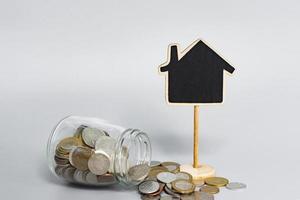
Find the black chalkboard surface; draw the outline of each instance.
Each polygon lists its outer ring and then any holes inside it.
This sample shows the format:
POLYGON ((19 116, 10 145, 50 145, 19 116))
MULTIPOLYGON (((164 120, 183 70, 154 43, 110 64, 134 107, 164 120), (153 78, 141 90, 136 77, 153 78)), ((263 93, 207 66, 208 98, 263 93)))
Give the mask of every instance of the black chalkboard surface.
POLYGON ((233 73, 235 69, 201 40, 198 40, 189 47, 186 51, 179 53, 179 46, 175 44, 169 46, 168 61, 167 63, 163 64, 159 67, 159 71, 166 76, 166 95, 168 103, 182 103, 189 104, 212 103, 221 103, 223 100, 223 69, 230 73, 233 73))

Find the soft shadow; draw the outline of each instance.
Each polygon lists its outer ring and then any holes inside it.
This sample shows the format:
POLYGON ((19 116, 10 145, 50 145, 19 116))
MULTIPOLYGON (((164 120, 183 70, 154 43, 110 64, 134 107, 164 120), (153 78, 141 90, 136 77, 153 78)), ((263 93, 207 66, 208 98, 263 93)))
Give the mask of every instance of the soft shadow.
POLYGON ((89 190, 98 190, 115 191, 113 192, 122 191, 129 191, 133 190, 136 191, 136 188, 134 187, 125 187, 120 184, 116 183, 117 184, 109 185, 105 186, 105 185, 102 186, 86 185, 81 184, 77 183, 71 183, 65 182, 64 184, 66 187, 78 189, 89 190))

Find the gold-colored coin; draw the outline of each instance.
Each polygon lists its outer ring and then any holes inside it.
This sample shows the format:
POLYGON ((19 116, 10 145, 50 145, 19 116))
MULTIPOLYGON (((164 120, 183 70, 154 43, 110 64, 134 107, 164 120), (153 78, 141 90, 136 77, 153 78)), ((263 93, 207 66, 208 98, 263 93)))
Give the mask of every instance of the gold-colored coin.
POLYGON ((169 170, 165 167, 161 166, 154 166, 156 167, 151 167, 151 170, 160 170, 167 171, 169 170))
POLYGON ((81 144, 81 146, 87 146, 84 142, 82 136, 82 132, 86 126, 82 125, 78 127, 74 135, 74 137, 78 138, 81 144))
POLYGON ((147 179, 148 180, 156 180, 157 174, 159 174, 159 173, 168 171, 167 168, 161 166, 157 166, 155 167, 151 167, 151 168, 148 174, 147 179))
POLYGON ((204 185, 204 180, 202 179, 193 179, 193 181, 191 181, 195 184, 194 185, 199 187, 203 185, 204 185))
POLYGON ((64 157, 63 155, 65 155, 60 152, 60 150, 59 152, 56 148, 55 155, 61 158, 65 158, 64 157))
POLYGON ((176 180, 171 183, 172 187, 172 189, 173 189, 179 193, 184 194, 189 194, 193 192, 194 192, 195 186, 191 181, 185 180, 176 180))
POLYGON ((69 157, 69 152, 64 152, 60 149, 58 149, 60 148, 56 149, 55 154, 57 157, 64 159, 68 159, 69 157))
POLYGON ((179 172, 180 170, 180 164, 179 164, 175 162, 162 162, 161 165, 162 166, 168 169, 168 171, 175 173, 179 172))
POLYGON ((88 169, 88 161, 91 156, 93 152, 92 149, 88 148, 89 147, 85 147, 79 146, 81 147, 76 147, 76 148, 72 150, 69 156, 69 158, 71 165, 78 169, 83 171, 88 169))
POLYGON ((149 194, 150 196, 154 197, 162 193, 163 189, 164 191, 165 184, 161 183, 159 183, 159 190, 153 193, 149 194))
POLYGON ((65 154, 69 153, 72 149, 80 145, 80 142, 78 138, 74 137, 69 137, 65 138, 59 142, 56 149, 63 154, 65 154))
POLYGON ((211 178, 206 178, 205 181, 205 183, 208 185, 220 187, 225 186, 230 182, 225 178, 221 177, 209 177, 211 178))
POLYGON ((75 137, 79 138, 82 133, 83 129, 87 127, 88 126, 80 125, 77 129, 74 135, 74 137, 75 137))
POLYGON ((65 158, 61 158, 55 155, 54 158, 55 161, 57 165, 64 165, 69 164, 69 160, 65 158))
POLYGON ((112 184, 117 182, 117 179, 116 178, 113 174, 107 173, 106 174, 98 176, 97 177, 99 183, 108 184, 112 184))
POLYGON ((205 185, 206 186, 202 186, 200 190, 201 192, 205 192, 211 194, 215 194, 219 192, 219 188, 215 186, 205 185))

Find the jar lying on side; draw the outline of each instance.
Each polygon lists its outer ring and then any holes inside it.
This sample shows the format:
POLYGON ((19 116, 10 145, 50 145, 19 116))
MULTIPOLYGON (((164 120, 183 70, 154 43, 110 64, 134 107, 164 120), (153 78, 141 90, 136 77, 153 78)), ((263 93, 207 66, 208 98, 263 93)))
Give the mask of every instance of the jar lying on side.
POLYGON ((110 123, 101 119, 75 116, 69 116, 58 123, 50 137, 48 143, 47 150, 49 165, 52 172, 58 177, 66 181, 76 183, 92 185, 108 185, 118 183, 128 186, 137 185, 147 177, 150 168, 151 154, 151 145, 147 134, 137 129, 127 129, 110 123))

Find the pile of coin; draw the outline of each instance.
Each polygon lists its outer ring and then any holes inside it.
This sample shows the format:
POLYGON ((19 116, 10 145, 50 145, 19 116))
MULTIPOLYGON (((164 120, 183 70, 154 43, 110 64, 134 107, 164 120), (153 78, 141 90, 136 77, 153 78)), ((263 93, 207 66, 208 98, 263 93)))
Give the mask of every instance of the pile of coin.
MULTIPOLYGON (((59 176, 70 182, 83 183, 81 184, 106 185, 116 183, 116 174, 122 172, 114 172, 114 161, 116 140, 103 130, 82 125, 76 131, 73 136, 62 139, 56 146, 54 160, 56 164, 55 169, 55 173, 59 176)), ((122 170, 134 180, 138 181, 146 177, 150 168, 148 165, 142 164, 130 167, 126 166, 120 167, 120 170, 122 170)), ((121 163, 126 163, 129 154, 127 148, 123 146, 121 153, 121 163)))
POLYGON ((178 163, 174 162, 166 162, 152 161, 150 171, 147 177, 143 182, 138 185, 138 190, 141 195, 141 199, 146 200, 160 200, 158 199, 167 200, 177 199, 186 200, 214 200, 214 194, 218 193, 220 189, 218 188, 226 186, 227 189, 234 190, 239 189, 246 188, 246 185, 242 183, 234 182, 229 183, 227 179, 220 177, 213 177, 202 180, 193 180, 191 175, 185 172, 180 172, 180 168, 178 163))

